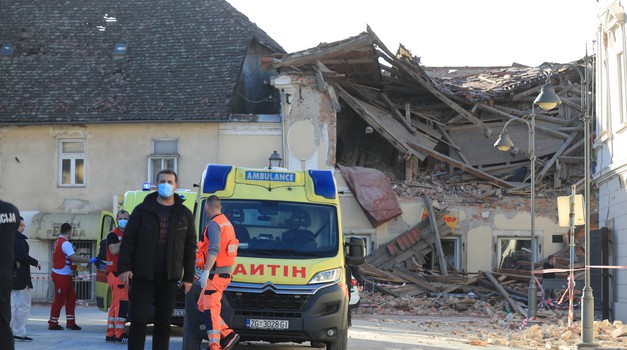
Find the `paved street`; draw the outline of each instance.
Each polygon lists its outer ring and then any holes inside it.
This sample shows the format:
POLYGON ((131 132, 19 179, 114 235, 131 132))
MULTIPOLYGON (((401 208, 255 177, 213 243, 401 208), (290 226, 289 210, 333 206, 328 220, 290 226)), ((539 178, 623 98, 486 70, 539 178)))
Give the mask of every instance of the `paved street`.
MULTIPOLYGON (((349 349, 372 350, 410 350, 478 349, 477 347, 466 344, 464 338, 459 336, 446 335, 444 330, 439 334, 421 331, 418 323, 401 321, 383 322, 377 317, 370 315, 356 315, 353 319, 353 326, 349 332, 349 349)), ((49 306, 34 306, 27 326, 28 336, 33 338, 34 342, 24 343, 20 342, 16 343, 16 349, 22 350, 33 349, 62 349, 66 350, 79 349, 126 349, 125 345, 108 343, 104 342, 106 322, 106 313, 100 311, 94 306, 77 306, 76 314, 77 322, 83 329, 79 331, 66 330, 62 331, 47 331, 47 322, 49 314, 49 306)), ((244 343, 235 348, 239 350, 300 350, 309 348, 308 344, 302 345, 251 343, 244 343)), ((174 327, 169 349, 180 349, 182 342, 182 329, 174 327)), ((61 313, 61 325, 65 326, 64 311, 61 313)), ((151 336, 147 340, 146 348, 151 349, 151 336)), ((488 349, 505 349, 507 348, 489 346, 488 349)), ((391 319, 391 316, 380 316, 381 319, 391 319)))

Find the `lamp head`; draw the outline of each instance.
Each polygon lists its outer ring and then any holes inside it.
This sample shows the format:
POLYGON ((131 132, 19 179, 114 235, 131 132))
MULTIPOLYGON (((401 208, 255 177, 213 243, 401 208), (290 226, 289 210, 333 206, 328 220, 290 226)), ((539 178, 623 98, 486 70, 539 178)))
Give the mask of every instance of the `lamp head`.
POLYGON ((562 103, 561 99, 559 97, 556 93, 552 85, 547 83, 542 86, 540 93, 534 101, 534 103, 544 110, 550 110, 554 108, 558 105, 562 103))
POLYGON ((514 148, 514 145, 510 138, 508 133, 504 130, 503 130, 499 136, 498 140, 495 142, 494 147, 495 147, 500 151, 506 152, 514 148))
POLYGON ((282 159, 282 158, 275 149, 268 159, 269 161, 269 169, 280 167, 282 159))

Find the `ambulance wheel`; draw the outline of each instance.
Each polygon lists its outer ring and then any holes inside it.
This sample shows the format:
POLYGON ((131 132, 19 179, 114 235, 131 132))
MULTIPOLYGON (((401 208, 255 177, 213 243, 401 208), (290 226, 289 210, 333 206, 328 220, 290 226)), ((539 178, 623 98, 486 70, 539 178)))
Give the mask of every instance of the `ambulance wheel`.
POLYGON ((336 341, 326 343, 326 350, 347 350, 347 337, 348 329, 343 329, 345 330, 341 330, 336 341))
POLYGON ((184 317, 183 326, 183 339, 182 350, 199 350, 203 339, 193 334, 191 327, 188 323, 189 317, 184 317))

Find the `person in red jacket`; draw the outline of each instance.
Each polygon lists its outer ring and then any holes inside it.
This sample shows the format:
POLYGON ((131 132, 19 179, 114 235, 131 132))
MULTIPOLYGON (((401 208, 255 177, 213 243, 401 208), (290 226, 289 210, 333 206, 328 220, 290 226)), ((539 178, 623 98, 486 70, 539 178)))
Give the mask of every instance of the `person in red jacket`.
POLYGON ((116 216, 118 226, 107 235, 106 267, 107 271, 107 280, 112 293, 111 303, 109 309, 107 321, 107 327, 105 340, 108 342, 113 342, 128 343, 128 337, 125 332, 125 328, 128 306, 128 286, 120 281, 117 265, 119 251, 125 228, 129 218, 129 213, 125 210, 120 210, 116 216))
POLYGON ((231 281, 239 242, 236 237, 233 225, 221 211, 221 202, 218 196, 213 195, 207 198, 205 205, 205 213, 211 220, 202 238, 202 242, 198 242, 198 249, 196 263, 198 267, 205 268, 199 279, 202 289, 197 305, 201 313, 207 332, 209 344, 209 350, 229 350, 234 347, 239 340, 239 335, 229 328, 221 317, 221 301, 223 292, 231 281))
POLYGON ((59 325, 59 318, 61 309, 65 304, 66 318, 66 328, 73 330, 82 330, 75 322, 75 315, 76 295, 72 278, 73 274, 77 267, 77 263, 93 263, 97 262, 97 257, 89 258, 80 256, 76 254, 73 246, 69 241, 72 230, 70 223, 65 223, 61 225, 59 236, 53 245, 53 260, 52 279, 54 286, 54 299, 51 307, 50 318, 48 322, 48 330, 63 330, 64 328, 59 325))

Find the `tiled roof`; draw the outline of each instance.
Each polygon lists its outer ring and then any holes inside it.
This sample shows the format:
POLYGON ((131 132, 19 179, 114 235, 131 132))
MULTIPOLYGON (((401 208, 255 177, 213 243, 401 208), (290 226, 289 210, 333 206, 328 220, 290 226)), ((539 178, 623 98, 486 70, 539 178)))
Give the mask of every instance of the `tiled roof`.
POLYGON ((61 0, 57 1, 31 0, 4 1, 0 13, 0 44, 11 43, 15 45, 15 53, 10 57, 0 57, 0 123, 78 123, 158 121, 193 121, 226 119, 230 113, 230 104, 249 45, 254 38, 274 52, 285 53, 281 46, 224 0, 61 0), (114 45, 121 42, 129 44, 128 54, 115 60, 112 56, 114 45))

